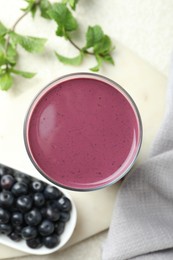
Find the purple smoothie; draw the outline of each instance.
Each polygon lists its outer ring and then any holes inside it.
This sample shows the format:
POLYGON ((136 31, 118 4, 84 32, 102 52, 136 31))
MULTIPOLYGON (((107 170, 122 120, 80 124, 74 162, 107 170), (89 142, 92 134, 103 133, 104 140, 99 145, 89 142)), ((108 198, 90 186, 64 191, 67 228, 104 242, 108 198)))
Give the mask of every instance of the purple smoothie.
POLYGON ((131 167, 136 157, 140 147, 141 137, 140 120, 135 108, 129 97, 117 86, 111 86, 112 83, 92 78, 83 76, 59 81, 57 81, 39 95, 32 105, 28 115, 25 127, 26 131, 26 141, 27 149, 32 160, 41 173, 47 178, 60 186, 76 190, 91 190, 103 187, 120 179, 131 167))

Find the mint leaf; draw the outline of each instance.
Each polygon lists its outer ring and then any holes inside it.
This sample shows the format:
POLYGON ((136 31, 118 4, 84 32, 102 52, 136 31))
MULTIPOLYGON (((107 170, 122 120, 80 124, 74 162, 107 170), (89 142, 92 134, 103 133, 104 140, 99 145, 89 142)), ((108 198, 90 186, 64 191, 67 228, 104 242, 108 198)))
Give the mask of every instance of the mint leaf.
POLYGON ((98 43, 94 45, 94 53, 105 55, 110 53, 113 48, 112 47, 112 43, 110 38, 108 37, 110 36, 104 35, 100 42, 98 42, 98 43))
POLYGON ((5 46, 6 42, 4 37, 0 37, 0 51, 1 51, 5 50, 5 46))
POLYGON ((55 53, 59 61, 65 64, 78 66, 79 65, 82 63, 83 57, 83 53, 81 52, 78 56, 71 58, 65 57, 61 55, 56 52, 57 53, 55 53))
POLYGON ((0 51, 0 66, 4 65, 5 63, 6 65, 6 60, 5 53, 0 51))
POLYGON ((97 65, 95 67, 91 68, 89 69, 94 72, 98 72, 100 69, 102 65, 103 59, 101 56, 97 55, 95 56, 97 61, 97 65))
POLYGON ((100 26, 96 25, 92 27, 90 26, 89 25, 86 35, 86 40, 87 40, 86 44, 86 48, 88 48, 93 47, 93 46, 101 41, 104 35, 104 34, 100 26))
POLYGON ((48 11, 51 7, 51 3, 47 0, 41 0, 39 7, 40 7, 41 16, 45 18, 46 19, 51 19, 48 13, 48 11))
POLYGON ((114 61, 112 57, 110 55, 102 56, 96 54, 96 56, 95 56, 97 61, 97 65, 94 67, 89 69, 94 72, 98 72, 100 69, 103 63, 103 61, 110 63, 114 65, 114 61))
POLYGON ((56 35, 61 37, 66 35, 65 30, 64 32, 64 27, 62 26, 58 26, 57 30, 56 31, 56 35))
POLYGON ((27 8, 23 8, 20 10, 27 12, 31 12, 32 16, 33 17, 34 17, 37 9, 37 5, 35 0, 26 0, 24 1, 28 3, 29 4, 25 7, 27 8))
POLYGON ((10 34, 13 42, 20 45, 27 51, 33 53, 39 53, 43 51, 45 43, 46 43, 47 39, 43 38, 40 38, 28 36, 23 36, 14 32, 10 32, 12 33, 10 34))
MULTIPOLYGON (((66 31, 68 32, 73 31, 77 29, 77 23, 76 19, 75 19, 70 11, 66 6, 65 4, 61 3, 54 3, 48 12, 49 16, 54 20, 55 20, 58 25, 61 29, 60 30, 61 32, 66 31)), ((61 36, 63 36, 59 32, 59 28, 58 30, 58 35, 61 36)))
POLYGON ((9 31, 8 30, 2 23, 1 21, 0 24, 0 36, 2 36, 7 35, 5 34, 9 31))
POLYGON ((9 42, 7 50, 5 50, 5 45, 6 43, 4 38, 0 38, 0 66, 4 64, 6 64, 15 65, 17 61, 18 56, 17 53, 15 46, 14 48, 9 42))
POLYGON ((17 53, 16 48, 15 48, 10 44, 9 44, 6 55, 6 58, 8 62, 9 63, 14 66, 16 64, 18 57, 17 53))
POLYGON ((33 19, 34 18, 37 10, 37 6, 35 5, 34 4, 30 11, 32 15, 33 19))
POLYGON ((36 74, 37 73, 33 73, 19 70, 12 69, 9 71, 15 74, 19 75, 25 78, 31 78, 35 76, 36 74))
POLYGON ((6 64, 5 48, 5 40, 2 36, 0 39, 0 66, 2 66, 2 65, 6 64))
POLYGON ((113 58, 112 59, 111 55, 108 54, 108 55, 103 56, 103 59, 104 61, 109 63, 113 65, 115 64, 113 58))
MULTIPOLYGON (((35 0, 25 0, 23 1, 27 2, 28 5, 25 9, 29 10, 26 8, 28 8, 34 5, 35 4, 35 0)), ((23 9, 22 8, 22 10, 23 10, 23 9)))
POLYGON ((69 0, 69 3, 72 9, 75 10, 76 10, 76 6, 78 2, 78 0, 69 0))
POLYGON ((75 10, 76 8, 76 6, 78 2, 78 0, 64 0, 63 3, 65 4, 69 4, 72 9, 75 10))
POLYGON ((51 5, 51 3, 47 0, 25 0, 28 4, 25 9, 24 7, 22 10, 26 12, 31 12, 32 16, 34 17, 37 10, 38 9, 40 9, 41 15, 43 17, 47 19, 51 19, 50 18, 47 12, 51 5))
POLYGON ((11 76, 9 72, 7 72, 1 75, 0 76, 0 89, 6 91, 11 88, 11 87, 13 83, 12 77, 11 76))
POLYGON ((97 61, 97 65, 94 67, 90 69, 95 72, 99 71, 100 67, 101 67, 103 62, 107 62, 113 64, 114 64, 114 61, 110 54, 113 49, 111 40, 109 36, 105 35, 101 27, 97 25, 93 26, 94 27, 89 26, 86 35, 86 45, 83 49, 83 51, 84 53, 93 54, 95 57, 97 61), (93 48, 93 51, 88 51, 89 48, 93 48))

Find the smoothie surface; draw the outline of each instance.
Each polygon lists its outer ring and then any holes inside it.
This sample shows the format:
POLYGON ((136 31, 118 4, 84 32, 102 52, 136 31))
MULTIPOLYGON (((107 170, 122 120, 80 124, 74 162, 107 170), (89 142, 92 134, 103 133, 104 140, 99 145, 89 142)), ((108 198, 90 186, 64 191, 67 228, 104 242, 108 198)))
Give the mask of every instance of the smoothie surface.
POLYGON ((32 159, 36 165, 43 173, 47 178, 64 187, 68 187, 74 189, 94 189, 104 186, 118 178, 126 171, 133 161, 139 148, 139 141, 140 137, 139 128, 139 122, 133 105, 118 87, 114 87, 107 83, 96 79, 84 78, 76 78, 57 83, 45 93, 39 97, 37 103, 32 107, 27 125, 27 139, 28 147, 32 159))

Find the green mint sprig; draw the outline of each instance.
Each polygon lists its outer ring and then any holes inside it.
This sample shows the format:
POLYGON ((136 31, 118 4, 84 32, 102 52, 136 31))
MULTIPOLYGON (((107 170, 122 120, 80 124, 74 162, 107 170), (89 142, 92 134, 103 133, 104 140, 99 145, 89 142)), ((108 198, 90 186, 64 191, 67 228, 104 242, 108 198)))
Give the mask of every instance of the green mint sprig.
POLYGON ((86 55, 90 55, 94 56, 97 62, 95 66, 90 69, 97 73, 105 61, 114 65, 114 61, 112 57, 113 46, 110 37, 104 33, 102 29, 99 25, 89 26, 85 34, 85 43, 82 48, 77 45, 72 37, 72 33, 78 29, 79 25, 74 13, 78 4, 78 0, 63 0, 60 2, 56 2, 52 4, 49 0, 24 0, 27 2, 27 6, 22 9, 23 13, 16 21, 11 29, 8 28, 0 21, 0 90, 7 90, 11 88, 13 84, 13 75, 15 74, 27 78, 32 78, 36 73, 18 70, 16 67, 19 55, 18 46, 20 46, 30 53, 40 53, 44 50, 46 39, 18 34, 16 31, 17 26, 29 12, 34 18, 37 11, 42 18, 52 20, 57 24, 56 35, 59 37, 64 37, 75 48, 80 52, 76 57, 65 57, 55 50, 55 54, 59 61, 65 64, 77 66, 81 64, 86 55))
POLYGON ((27 78, 31 78, 36 75, 34 74, 36 73, 18 70, 15 68, 17 64, 19 54, 18 51, 18 44, 28 52, 33 53, 39 53, 43 51, 44 46, 46 42, 46 39, 28 36, 24 36, 19 34, 15 32, 15 28, 17 24, 17 21, 11 30, 7 28, 0 22, 0 89, 3 90, 7 90, 11 88, 13 84, 13 76, 14 74, 27 78))
POLYGON ((86 33, 86 43, 84 47, 80 47, 76 45, 71 37, 70 33, 78 29, 78 24, 76 19, 68 8, 64 3, 54 3, 48 11, 49 17, 55 21, 57 25, 56 35, 61 37, 65 37, 65 39, 69 41, 78 51, 79 49, 79 54, 75 57, 71 58, 63 56, 56 52, 56 55, 59 60, 65 64, 74 65, 80 65, 84 59, 85 55, 92 55, 96 57, 97 65, 90 69, 95 72, 99 71, 103 63, 104 62, 108 62, 114 64, 113 57, 112 59, 111 53, 114 48, 113 48, 111 40, 109 36, 105 34, 99 25, 92 26, 94 27, 89 26, 86 33))

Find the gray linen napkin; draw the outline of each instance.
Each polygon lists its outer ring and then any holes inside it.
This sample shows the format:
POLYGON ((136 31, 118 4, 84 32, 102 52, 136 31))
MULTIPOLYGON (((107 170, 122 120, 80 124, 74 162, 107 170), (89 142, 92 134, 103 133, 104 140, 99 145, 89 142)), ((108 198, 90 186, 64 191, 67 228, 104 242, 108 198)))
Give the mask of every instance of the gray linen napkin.
POLYGON ((155 259, 162 260, 173 260, 173 65, 167 94, 167 108, 163 122, 154 142, 148 159, 140 166, 128 175, 123 182, 118 195, 116 201, 108 235, 108 236, 103 246, 102 259, 105 260, 125 260, 129 259, 142 260, 151 260, 155 259))

